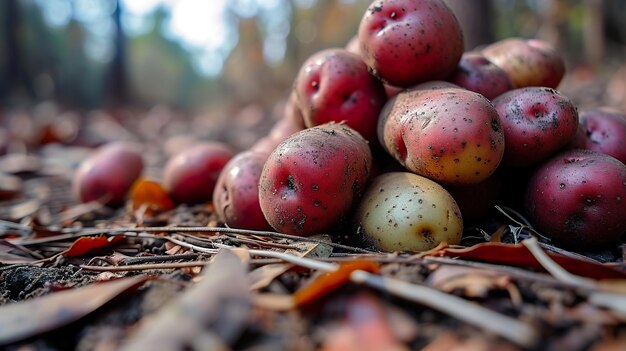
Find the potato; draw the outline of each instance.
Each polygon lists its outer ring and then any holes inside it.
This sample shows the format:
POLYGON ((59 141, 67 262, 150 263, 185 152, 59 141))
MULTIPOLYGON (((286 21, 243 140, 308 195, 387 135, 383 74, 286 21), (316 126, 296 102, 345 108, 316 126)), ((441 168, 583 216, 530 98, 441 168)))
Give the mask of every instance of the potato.
POLYGON ((578 114, 576 108, 569 98, 550 88, 536 87, 529 87, 510 91, 493 100, 493 104, 498 112, 504 132, 506 144, 503 160, 503 164, 510 167, 525 167, 536 163, 549 157, 568 144, 574 136, 578 127, 578 114))
POLYGON ((556 88, 565 74, 565 65, 564 60, 557 50, 548 43, 537 39, 508 38, 491 44, 484 48, 481 53, 492 62, 507 72, 513 83, 516 88, 520 88, 532 86, 540 86, 556 88))
POLYGON ((401 87, 410 87, 420 82, 447 78, 456 68, 463 52, 463 36, 459 23, 451 10, 440 0, 376 0, 369 7, 360 23, 358 35, 361 46, 360 50, 364 61, 378 77, 386 83, 401 87))
POLYGON ((589 250, 609 247, 617 244, 626 231, 626 166, 613 157, 590 150, 568 150, 555 156, 540 166, 531 178, 526 195, 526 209, 531 221, 539 231, 553 239, 556 244, 569 248, 589 250))
POLYGON ((298 109, 294 104, 294 93, 285 106, 283 117, 274 125, 267 136, 261 139, 248 150, 239 153, 227 163, 218 178, 213 196, 213 202, 218 218, 230 227, 257 230, 266 230, 271 229, 260 208, 258 187, 263 166, 270 154, 278 144, 288 137, 304 128, 303 121, 298 109))
POLYGON ((306 127, 311 127, 333 121, 338 122, 344 121, 350 127, 357 131, 374 146, 377 145, 376 129, 379 113, 387 99, 385 91, 381 82, 369 73, 368 68, 359 56, 342 49, 327 49, 313 55, 305 62, 299 71, 295 84, 295 90, 306 127))
POLYGON ((626 115, 621 113, 601 110, 590 110, 579 113, 579 128, 572 142, 572 147, 597 151, 614 157, 624 163, 626 163, 626 115))
POLYGON ((506 71, 494 64, 481 54, 476 52, 468 52, 463 54, 457 68, 453 74, 448 80, 453 83, 471 91, 477 92, 491 100, 505 92, 513 89, 513 84, 506 71))
POLYGON ((490 102, 481 95, 464 89, 440 87, 436 89, 421 90, 417 89, 406 90, 389 101, 381 113, 378 132, 380 141, 388 152, 406 168, 412 172, 446 184, 475 184, 484 181, 497 169, 504 151, 504 137, 497 113, 490 102))
POLYGON ((463 218, 466 222, 480 219, 488 215, 497 203, 501 192, 503 183, 501 178, 500 173, 496 172, 484 181, 477 184, 461 186, 446 186, 445 188, 453 197, 461 211, 463 218))
POLYGON ((220 219, 230 227, 257 230, 267 230, 271 229, 260 208, 258 185, 263 167, 268 157, 267 153, 252 150, 248 150, 238 154, 228 162, 218 178, 213 196, 213 202, 216 213, 220 219))
POLYGON ((356 208, 355 215, 356 232, 358 236, 362 236, 367 246, 372 246, 379 250, 390 251, 424 251, 434 248, 441 242, 446 242, 450 244, 459 244, 463 230, 463 222, 460 210, 452 196, 440 185, 424 177, 407 172, 393 172, 384 174, 374 178, 366 190, 361 201, 356 208))
POLYGON ((125 142, 115 142, 102 146, 80 164, 74 175, 72 187, 74 194, 80 202, 101 201, 112 208, 122 206, 129 190, 134 182, 141 175, 144 166, 139 145, 125 142))
POLYGON ((306 236, 331 230, 345 218, 355 199, 359 197, 367 182, 372 162, 372 155, 366 141, 351 128, 343 124, 330 123, 303 130, 286 139, 272 152, 264 166, 259 185, 259 198, 261 209, 270 225, 279 232, 306 236))
POLYGON ((163 175, 163 184, 166 189, 174 201, 178 203, 194 204, 205 202, 211 200, 217 179, 220 173, 226 164, 234 155, 234 151, 226 144, 219 142, 202 142, 180 152, 169 159, 164 168, 163 175))

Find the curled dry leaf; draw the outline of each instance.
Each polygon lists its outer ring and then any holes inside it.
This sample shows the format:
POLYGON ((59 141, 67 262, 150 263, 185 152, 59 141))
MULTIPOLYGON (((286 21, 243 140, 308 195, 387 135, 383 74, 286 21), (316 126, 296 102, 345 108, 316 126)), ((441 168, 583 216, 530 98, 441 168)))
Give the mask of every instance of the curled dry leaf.
POLYGON ((175 207, 173 202, 167 192, 159 182, 145 178, 139 178, 133 185, 130 192, 130 198, 133 211, 138 211, 143 208, 142 215, 152 216, 172 209, 175 207))
POLYGON ((367 260, 355 260, 341 263, 336 271, 328 272, 321 275, 295 293, 294 297, 296 305, 301 306, 308 304, 334 291, 345 284, 350 281, 351 272, 358 270, 374 273, 379 273, 379 266, 376 262, 367 260))

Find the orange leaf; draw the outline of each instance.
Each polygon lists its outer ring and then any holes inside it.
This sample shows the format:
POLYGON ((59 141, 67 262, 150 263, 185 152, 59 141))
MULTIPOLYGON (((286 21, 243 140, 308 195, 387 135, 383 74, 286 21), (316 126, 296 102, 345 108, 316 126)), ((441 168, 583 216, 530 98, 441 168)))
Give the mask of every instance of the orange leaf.
POLYGON ((174 204, 167 192, 160 183, 146 178, 139 178, 133 185, 130 195, 133 211, 136 211, 141 208, 145 208, 145 214, 151 216, 175 208, 174 204))
MULTIPOLYGON (((543 268, 528 249, 522 244, 515 244, 517 245, 490 242, 478 244, 468 248, 460 249, 447 248, 438 252, 438 255, 486 262, 496 264, 500 264, 534 269, 543 271, 543 268)), ((626 273, 620 271, 602 264, 578 259, 550 252, 546 252, 555 262, 568 271, 573 274, 594 279, 626 279, 626 273)))
POLYGON ((376 262, 367 260, 356 260, 352 261, 341 263, 339 269, 336 271, 323 274, 306 286, 297 291, 294 296, 295 302, 298 307, 314 301, 324 296, 342 286, 350 280, 350 275, 353 271, 362 270, 372 273, 376 273, 379 271, 379 267, 376 262))
POLYGON ((69 257, 76 257, 85 255, 106 248, 124 240, 124 237, 120 236, 109 237, 103 236, 99 236, 95 237, 82 237, 77 239, 63 254, 64 256, 69 257))

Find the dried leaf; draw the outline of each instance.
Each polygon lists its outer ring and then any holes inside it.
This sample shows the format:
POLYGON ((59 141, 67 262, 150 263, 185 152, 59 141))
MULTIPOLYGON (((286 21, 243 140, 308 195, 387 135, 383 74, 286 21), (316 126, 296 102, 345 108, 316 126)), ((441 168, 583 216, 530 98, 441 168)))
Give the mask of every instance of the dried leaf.
POLYGON ((63 255, 67 257, 75 257, 82 256, 96 252, 114 245, 126 239, 122 236, 114 236, 110 237, 104 236, 98 236, 96 237, 81 237, 76 240, 68 249, 63 252, 63 255))
POLYGON ((334 291, 345 284, 350 281, 350 276, 353 271, 360 270, 372 273, 379 273, 379 267, 376 262, 367 260, 355 260, 353 261, 341 263, 336 271, 324 273, 304 287, 297 291, 294 296, 296 305, 301 306, 312 302, 334 291))
MULTIPOLYGON (((531 253, 523 244, 481 243, 468 248, 460 249, 447 248, 438 252, 437 255, 450 257, 454 257, 491 263, 543 270, 542 266, 531 253)), ((596 279, 626 279, 626 273, 622 272, 611 267, 597 263, 577 259, 548 252, 547 254, 557 263, 571 273, 581 276, 596 279)))
POLYGON ((38 199, 31 199, 22 202, 18 204, 14 205, 10 208, 9 218, 16 221, 33 214, 39 209, 41 205, 41 201, 38 199))
POLYGON ((18 177, 9 175, 4 173, 5 172, 0 172, 0 201, 10 200, 16 198, 22 191, 23 187, 21 179, 18 177))
POLYGON ((433 286, 445 292, 451 292, 457 290, 463 291, 464 296, 475 298, 485 298, 491 290, 506 290, 510 282, 510 278, 497 272, 467 267, 449 266, 441 266, 428 276, 428 282, 433 286))
POLYGON ((397 340, 394 335, 387 320, 383 305, 374 296, 367 294, 361 294, 349 300, 346 309, 345 322, 337 328, 332 328, 333 330, 324 342, 321 350, 328 351, 340 351, 349 350, 360 351, 391 350, 395 351, 408 350, 408 348, 397 340))
POLYGON ((143 208, 142 215, 151 216, 173 209, 175 206, 172 200, 167 192, 159 182, 145 178, 140 178, 134 183, 130 192, 130 198, 133 211, 137 211, 143 208))
POLYGON ((226 249, 221 249, 203 274, 203 280, 189 288, 177 298, 162 308, 157 314, 140 326, 136 333, 129 338, 121 350, 181 350, 200 341, 205 345, 222 345, 234 342, 239 336, 248 321, 251 303, 248 283, 246 277, 246 267, 242 262, 239 256, 226 249), (207 335, 211 336, 210 340, 204 339, 207 335))
POLYGON ((21 174, 37 172, 41 166, 41 162, 39 158, 33 155, 20 154, 16 153, 12 153, 0 157, 0 169, 7 173, 12 174, 21 174))
POLYGON ((256 290, 261 289, 267 286, 278 277, 290 269, 293 265, 289 264, 279 263, 277 264, 270 264, 264 265, 252 271, 248 275, 248 279, 250 283, 250 290, 256 290))
POLYGON ((121 294, 137 288, 148 280, 148 276, 136 276, 131 278, 126 278, 104 283, 96 283, 80 288, 68 290, 21 302, 0 306, 0 345, 10 344, 66 325, 77 320, 94 311, 121 294))

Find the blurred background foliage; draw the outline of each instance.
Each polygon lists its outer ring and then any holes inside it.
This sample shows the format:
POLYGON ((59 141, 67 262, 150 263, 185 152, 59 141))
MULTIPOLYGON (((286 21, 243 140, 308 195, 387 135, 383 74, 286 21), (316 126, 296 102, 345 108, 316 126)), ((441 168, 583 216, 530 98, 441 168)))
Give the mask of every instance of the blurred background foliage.
MULTIPOLYGON (((287 95, 299 66, 309 55, 323 48, 344 46, 357 31, 359 22, 370 0, 2 0, 0 5, 0 101, 4 108, 27 106, 42 101, 54 101, 67 108, 89 109, 121 105, 150 106, 161 104, 192 111, 215 105, 231 104, 243 107, 252 103, 268 106, 287 95)), ((562 50, 568 62, 568 69, 584 67, 593 73, 624 64, 626 36, 626 0, 446 0, 463 23, 467 49, 509 36, 538 37, 549 41, 562 50)))

